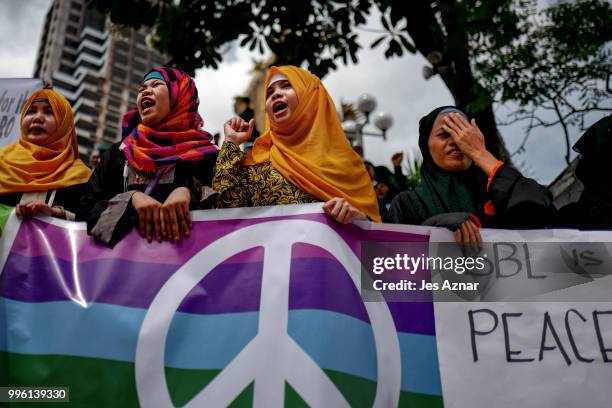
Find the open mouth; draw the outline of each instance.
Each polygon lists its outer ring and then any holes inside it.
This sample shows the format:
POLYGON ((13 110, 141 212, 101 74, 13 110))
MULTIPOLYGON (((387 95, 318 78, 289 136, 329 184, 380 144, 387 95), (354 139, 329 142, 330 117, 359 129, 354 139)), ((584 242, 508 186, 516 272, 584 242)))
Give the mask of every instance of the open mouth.
POLYGON ((288 105, 284 102, 278 101, 280 102, 275 102, 272 107, 272 111, 277 115, 281 113, 287 109, 288 107, 288 105))
POLYGON ((44 128, 42 126, 38 125, 37 125, 30 126, 29 131, 29 132, 33 133, 37 133, 44 132, 44 128))
POLYGON ((151 98, 143 98, 141 101, 141 106, 144 114, 148 109, 149 109, 155 106, 155 101, 151 98))

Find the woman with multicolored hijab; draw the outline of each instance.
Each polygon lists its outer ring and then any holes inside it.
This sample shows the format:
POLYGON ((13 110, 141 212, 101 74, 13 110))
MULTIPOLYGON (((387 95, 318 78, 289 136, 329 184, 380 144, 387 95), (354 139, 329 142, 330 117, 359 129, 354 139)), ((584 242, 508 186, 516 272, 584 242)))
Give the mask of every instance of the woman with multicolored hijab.
POLYGON ((146 74, 139 89, 135 108, 126 113, 122 121, 123 141, 115 144, 103 155, 88 184, 83 199, 83 211, 79 217, 87 222, 88 232, 103 243, 114 244, 136 224, 147 241, 167 239, 175 242, 182 234, 189 235, 191 226, 190 209, 198 208, 202 199, 202 185, 209 185, 215 158, 218 151, 209 134, 201 129, 203 121, 198 112, 199 101, 195 82, 186 74, 174 68, 155 68, 146 74))
POLYGON ((401 193, 391 202, 390 220, 396 223, 444 226, 454 231, 458 242, 481 242, 479 229, 481 225, 496 228, 534 228, 552 226, 555 214, 550 194, 545 188, 533 180, 523 177, 517 170, 495 158, 485 147, 484 137, 473 118, 470 122, 467 115, 456 107, 444 106, 434 110, 419 121, 419 145, 423 158, 421 170, 421 182, 414 190, 401 193))
POLYGON ((72 110, 68 101, 60 94, 50 89, 42 89, 33 93, 27 101, 21 114, 21 134, 18 142, 0 148, 0 203, 5 206, 16 207, 16 214, 20 217, 31 217, 42 214, 64 219, 73 220, 78 209, 83 188, 92 173, 79 158, 72 110))
POLYGON ((352 149, 342 129, 333 102, 319 78, 300 68, 292 66, 271 67, 267 76, 265 90, 266 129, 255 142, 252 151, 246 155, 237 147, 250 138, 254 124, 252 120, 248 123, 236 116, 225 123, 225 141, 217 160, 213 187, 219 194, 217 201, 218 207, 233 207, 324 202, 324 211, 338 222, 345 223, 355 220, 380 220, 376 198, 370 178, 361 159, 352 149))

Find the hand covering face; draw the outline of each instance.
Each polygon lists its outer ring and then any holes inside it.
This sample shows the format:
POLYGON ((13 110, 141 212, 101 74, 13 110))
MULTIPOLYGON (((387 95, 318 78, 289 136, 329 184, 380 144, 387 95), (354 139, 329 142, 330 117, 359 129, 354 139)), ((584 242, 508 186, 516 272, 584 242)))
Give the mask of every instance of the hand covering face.
POLYGON ((468 117, 454 106, 441 106, 419 120, 419 147, 422 153, 423 161, 421 168, 421 182, 414 190, 404 194, 402 201, 403 211, 413 224, 419 224, 431 217, 440 214, 462 212, 479 214, 483 213, 483 205, 489 198, 486 192, 487 179, 485 174, 474 165, 463 171, 446 171, 439 168, 433 161, 428 144, 430 135, 437 117, 446 112, 458 112, 468 117))

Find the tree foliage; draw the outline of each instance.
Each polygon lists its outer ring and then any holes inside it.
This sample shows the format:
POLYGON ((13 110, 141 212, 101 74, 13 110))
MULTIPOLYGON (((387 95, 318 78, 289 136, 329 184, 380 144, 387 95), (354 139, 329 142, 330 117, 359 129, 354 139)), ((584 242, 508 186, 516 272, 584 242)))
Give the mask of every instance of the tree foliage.
MULTIPOLYGON (((189 72, 204 66, 216 68, 223 58, 223 51, 235 41, 251 50, 272 51, 277 57, 277 63, 306 64, 310 71, 322 77, 342 63, 358 63, 358 32, 369 24, 374 13, 380 14, 380 36, 369 46, 382 48, 385 59, 418 52, 430 60, 432 72, 439 74, 455 99, 456 104, 474 115, 486 136, 487 147, 499 158, 509 160, 509 156, 499 135, 492 106, 496 99, 517 101, 521 106, 541 104, 548 94, 560 91, 557 84, 571 78, 599 78, 605 63, 601 64, 600 45, 610 40, 609 5, 605 0, 580 1, 553 7, 546 12, 547 24, 537 24, 537 0, 326 0, 137 0, 137 5, 128 7, 120 0, 90 0, 98 9, 110 13, 114 22, 138 27, 143 24, 155 27, 154 45, 172 58, 171 63, 189 72), (555 71, 548 68, 547 61, 553 61, 555 71), (589 68, 594 60, 599 62, 595 68, 589 68)), ((590 82, 574 82, 575 87, 591 90, 590 82)), ((587 106, 594 95, 587 95, 582 100, 587 106)))
POLYGON ((612 112, 612 94, 609 85, 610 73, 612 69, 612 51, 610 44, 612 37, 612 6, 604 0, 560 4, 531 15, 523 21, 524 34, 514 39, 508 46, 488 49, 475 64, 480 80, 491 93, 498 96, 500 102, 512 102, 516 106, 508 123, 527 121, 526 136, 517 152, 524 152, 524 144, 533 129, 539 127, 561 126, 565 138, 566 162, 570 162, 570 140, 569 127, 585 128, 585 116, 591 112, 612 112))

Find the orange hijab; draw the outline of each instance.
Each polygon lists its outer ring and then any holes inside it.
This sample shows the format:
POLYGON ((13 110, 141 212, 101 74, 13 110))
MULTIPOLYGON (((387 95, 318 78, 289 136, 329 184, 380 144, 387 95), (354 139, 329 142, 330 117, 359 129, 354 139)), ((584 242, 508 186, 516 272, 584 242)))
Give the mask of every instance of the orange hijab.
POLYGON ((76 135, 74 127, 72 110, 68 101, 60 94, 50 89, 42 89, 33 93, 25 104, 21 114, 20 127, 23 122, 26 113, 35 99, 43 97, 49 101, 57 124, 57 130, 45 140, 43 145, 39 145, 29 142, 25 133, 21 130, 20 141, 0 148, 0 195, 19 192, 45 191, 88 182, 92 171, 79 159, 76 135))
POLYGON ((276 123, 266 118, 265 131, 255 142, 253 149, 244 164, 249 165, 270 161, 275 169, 282 173, 285 178, 304 191, 323 201, 327 201, 334 197, 343 197, 375 221, 380 221, 377 199, 368 173, 360 157, 352 149, 341 126, 333 101, 325 89, 319 78, 303 69, 293 66, 270 67, 264 89, 268 88, 271 77, 275 74, 285 75, 298 96, 298 107, 289 119, 281 123, 276 123))

